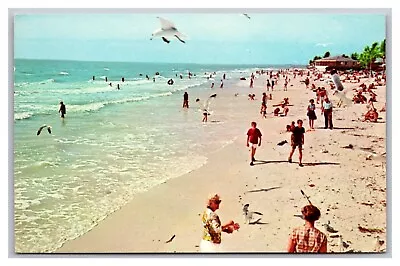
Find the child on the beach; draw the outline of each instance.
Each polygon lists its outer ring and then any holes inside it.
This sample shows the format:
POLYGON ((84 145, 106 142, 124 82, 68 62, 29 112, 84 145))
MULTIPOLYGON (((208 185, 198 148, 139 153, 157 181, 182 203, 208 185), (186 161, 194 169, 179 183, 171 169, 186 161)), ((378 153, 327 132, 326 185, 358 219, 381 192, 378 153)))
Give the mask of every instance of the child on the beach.
POLYGON ((252 162, 256 161, 255 156, 257 146, 261 146, 261 139, 262 135, 260 130, 256 127, 257 125, 255 121, 251 122, 251 128, 248 130, 247 135, 247 139, 246 143, 247 147, 249 147, 251 142, 251 160, 250 165, 252 166, 255 164, 252 162))
POLYGON ((290 236, 288 245, 287 250, 290 253, 327 253, 327 236, 318 229, 314 227, 314 223, 319 219, 321 214, 319 209, 313 205, 306 205, 301 209, 303 219, 305 220, 304 226, 298 227, 293 230, 290 236))
POLYGON ((297 146, 300 148, 298 148, 299 152, 299 166, 302 167, 303 167, 302 160, 302 147, 304 144, 304 137, 305 129, 301 126, 303 125, 303 121, 300 119, 298 120, 297 121, 297 126, 292 130, 291 143, 292 149, 289 155, 288 162, 291 163, 292 161, 292 156, 297 146))
POLYGON ((309 122, 310 130, 314 130, 314 120, 318 119, 315 113, 315 108, 314 100, 312 99, 309 100, 310 104, 307 108, 307 115, 309 118, 309 122))

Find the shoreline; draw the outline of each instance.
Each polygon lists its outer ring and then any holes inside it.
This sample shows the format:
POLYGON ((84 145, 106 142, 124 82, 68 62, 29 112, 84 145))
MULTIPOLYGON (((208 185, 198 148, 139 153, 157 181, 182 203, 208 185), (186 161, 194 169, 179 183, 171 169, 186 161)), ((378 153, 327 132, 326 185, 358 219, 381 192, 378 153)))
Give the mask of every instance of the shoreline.
MULTIPOLYGON (((145 192, 138 194, 134 199, 118 210, 109 215, 96 226, 82 236, 67 242, 54 253, 138 253, 149 252, 174 253, 197 252, 202 232, 200 214, 204 211, 206 198, 211 193, 220 193, 222 201, 221 208, 218 212, 223 222, 229 219, 239 222, 241 228, 232 235, 223 235, 223 243, 225 252, 285 252, 288 235, 293 227, 301 224, 301 220, 295 216, 307 202, 299 192, 302 188, 310 198, 321 210, 321 218, 316 224, 317 228, 322 229, 321 225, 329 220, 332 226, 342 234, 344 239, 352 242, 351 246, 355 251, 372 252, 374 236, 358 232, 357 225, 386 228, 386 208, 380 203, 386 196, 386 169, 373 161, 366 161, 365 156, 359 149, 351 151, 340 148, 352 142, 356 148, 371 145, 371 139, 377 145, 386 140, 386 123, 367 123, 352 119, 364 106, 355 104, 347 108, 334 109, 334 131, 319 129, 323 122, 323 117, 317 111, 316 131, 306 133, 303 159, 306 166, 300 169, 296 163, 291 164, 287 163, 289 145, 279 146, 275 144, 284 139, 290 140, 290 134, 284 131, 284 126, 294 120, 306 118, 305 111, 309 98, 314 98, 315 93, 305 89, 299 78, 292 81, 293 87, 288 87, 288 92, 282 91, 281 79, 272 101, 268 102, 268 119, 261 119, 259 115, 259 96, 264 89, 264 82, 267 76, 263 75, 254 81, 257 100, 253 102, 240 98, 246 107, 243 111, 248 115, 248 122, 238 121, 238 126, 243 127, 243 135, 238 135, 233 142, 209 154, 206 164, 181 176, 171 179, 145 192), (257 150, 256 158, 262 161, 250 168, 245 134, 252 120, 257 121, 263 136, 262 146, 257 150), (246 203, 250 203, 250 209, 264 213, 260 224, 252 225, 243 225, 242 206, 246 203), (280 101, 287 94, 292 105, 288 117, 275 117, 271 115, 272 104, 280 101), (177 235, 172 242, 164 243, 174 235, 177 235), (377 217, 370 217, 373 211, 378 212, 377 217), (329 153, 320 153, 325 148, 329 153), (349 134, 357 131, 357 136, 349 134), (373 205, 362 205, 368 202, 373 205)), ((328 252, 338 252, 337 239, 328 239, 328 252)), ((381 98, 387 95, 379 90, 378 103, 383 104, 381 98)), ((297 150, 292 158, 295 163, 298 159, 297 150)), ((383 233, 379 236, 384 240, 387 234, 383 233)), ((379 113, 385 120, 387 114, 379 113)), ((331 97, 335 105, 338 99, 331 97)), ((306 120, 303 127, 308 128, 306 120)))

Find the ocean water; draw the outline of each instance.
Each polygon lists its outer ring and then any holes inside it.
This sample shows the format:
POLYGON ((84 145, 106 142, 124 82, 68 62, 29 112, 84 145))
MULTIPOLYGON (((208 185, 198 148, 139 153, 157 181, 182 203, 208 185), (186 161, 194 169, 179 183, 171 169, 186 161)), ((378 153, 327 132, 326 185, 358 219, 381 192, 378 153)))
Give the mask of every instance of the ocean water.
MULTIPOLYGON (((60 61, 14 59, 14 125, 13 129, 14 151, 14 209, 15 251, 19 253, 40 253, 53 252, 65 242, 84 234, 106 217, 134 198, 136 194, 147 190, 171 178, 175 178, 199 167, 206 163, 207 154, 223 147, 234 140, 237 135, 243 133, 243 129, 238 129, 232 122, 239 114, 228 111, 220 123, 209 123, 205 126, 201 123, 202 115, 194 100, 193 95, 203 99, 211 94, 210 83, 214 81, 217 88, 222 75, 226 73, 225 87, 235 84, 241 76, 249 76, 257 66, 175 64, 60 61), (181 109, 184 90, 189 93, 191 107, 185 110, 181 109), (58 110, 60 100, 66 104, 67 112, 65 119, 61 119, 58 110), (36 131, 43 123, 52 126, 52 135, 45 130, 37 137, 36 131), (166 83, 171 77, 175 82, 171 87, 166 83), (213 78, 208 81, 207 76, 214 72, 213 78), (188 70, 195 75, 188 79, 188 70), (115 89, 118 83, 121 90, 115 89), (145 78, 146 73, 150 79, 145 78)), ((234 110, 234 103, 226 103, 228 109, 234 110)), ((211 100, 210 109, 214 106, 211 100)))

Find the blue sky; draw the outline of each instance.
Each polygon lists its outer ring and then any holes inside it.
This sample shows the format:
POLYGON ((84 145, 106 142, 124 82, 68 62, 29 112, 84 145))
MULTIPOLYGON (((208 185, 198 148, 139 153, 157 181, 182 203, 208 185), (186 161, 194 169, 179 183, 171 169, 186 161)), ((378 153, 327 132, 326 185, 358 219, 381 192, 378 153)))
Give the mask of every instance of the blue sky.
POLYGON ((316 55, 322 56, 328 50, 332 55, 345 53, 360 52, 367 45, 385 38, 385 14, 339 13, 249 13, 251 20, 237 13, 153 13, 97 14, 93 13, 81 14, 38 14, 16 15, 14 21, 14 58, 59 59, 94 61, 178 62, 200 63, 241 64, 305 64, 316 55), (168 44, 159 39, 150 40, 151 33, 161 26, 156 16, 172 20, 178 29, 188 37, 186 45, 174 39, 168 44))

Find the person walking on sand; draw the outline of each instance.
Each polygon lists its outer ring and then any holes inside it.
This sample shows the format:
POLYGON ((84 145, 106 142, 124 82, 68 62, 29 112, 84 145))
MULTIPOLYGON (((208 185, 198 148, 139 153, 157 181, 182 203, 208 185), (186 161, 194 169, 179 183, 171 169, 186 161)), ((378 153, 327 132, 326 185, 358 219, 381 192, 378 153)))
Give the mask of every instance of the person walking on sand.
POLYGON ((247 139, 246 143, 247 147, 249 147, 251 142, 251 151, 250 156, 251 154, 251 159, 250 166, 252 166, 254 165, 254 161, 256 161, 255 156, 257 146, 261 146, 261 139, 262 135, 261 131, 257 128, 257 123, 253 121, 252 123, 251 121, 251 128, 248 130, 247 135, 247 139))
POLYGON ((267 96, 265 92, 263 92, 262 97, 261 105, 260 114, 262 114, 262 117, 265 118, 266 118, 267 102, 267 96))
POLYGON ((298 146, 299 154, 299 166, 302 167, 303 167, 302 160, 302 147, 304 144, 304 137, 305 129, 301 126, 303 125, 303 121, 300 119, 298 120, 297 121, 297 126, 292 130, 291 141, 291 147, 292 147, 291 151, 289 155, 288 162, 291 163, 293 154, 297 146, 298 146))
POLYGON ((61 117, 61 118, 65 118, 66 111, 66 107, 63 102, 62 100, 60 103, 60 107, 58 112, 60 113, 61 117))
POLYGON ((307 108, 307 115, 309 119, 309 122, 310 130, 314 130, 314 120, 318 119, 317 118, 315 112, 315 108, 314 100, 312 99, 309 100, 310 104, 307 108))
POLYGON ((333 127, 332 114, 332 110, 333 106, 328 97, 325 97, 322 107, 321 111, 321 115, 324 114, 325 120, 325 127, 323 128, 327 129, 329 123, 329 127, 332 131, 333 127))
POLYGON ((310 205, 306 205, 301 210, 304 221, 305 219, 305 224, 302 226, 294 228, 289 238, 287 249, 287 253, 327 253, 327 236, 321 231, 314 227, 314 223, 320 218, 320 210, 316 206, 310 205))
POLYGON ((268 92, 271 86, 269 79, 267 79, 267 90, 268 92))
POLYGON ((184 100, 183 98, 183 108, 189 108, 189 97, 187 92, 185 92, 183 96, 184 100))
POLYGON ((208 197, 207 203, 207 207, 202 216, 203 231, 203 235, 200 244, 200 252, 222 252, 223 250, 221 247, 221 238, 222 232, 228 233, 232 233, 240 228, 239 224, 231 220, 222 226, 219 216, 216 214, 216 210, 218 210, 221 202, 220 196, 217 193, 208 197))

